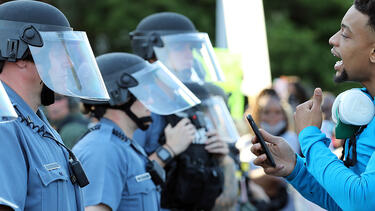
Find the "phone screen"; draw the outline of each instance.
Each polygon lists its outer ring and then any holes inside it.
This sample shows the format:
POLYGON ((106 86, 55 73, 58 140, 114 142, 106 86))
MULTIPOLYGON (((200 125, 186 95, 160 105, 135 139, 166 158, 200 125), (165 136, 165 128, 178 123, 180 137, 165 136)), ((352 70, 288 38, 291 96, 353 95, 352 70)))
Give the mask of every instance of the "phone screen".
POLYGON ((255 122, 250 114, 248 114, 247 117, 247 119, 258 140, 266 154, 267 158, 267 159, 272 167, 276 167, 276 165, 267 145, 256 124, 255 123, 255 122))

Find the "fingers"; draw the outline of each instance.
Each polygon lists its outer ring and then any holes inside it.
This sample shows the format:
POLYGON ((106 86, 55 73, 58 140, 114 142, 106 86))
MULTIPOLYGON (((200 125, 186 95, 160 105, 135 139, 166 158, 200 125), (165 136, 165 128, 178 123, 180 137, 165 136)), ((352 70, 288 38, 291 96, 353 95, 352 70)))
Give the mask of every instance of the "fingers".
POLYGON ((274 136, 270 134, 266 131, 262 129, 259 129, 259 130, 263 137, 265 141, 270 143, 275 144, 279 143, 281 138, 276 136, 274 136))
POLYGON ((284 166, 280 164, 277 164, 276 167, 273 167, 268 163, 266 154, 262 154, 256 158, 253 162, 255 165, 260 166, 264 168, 264 172, 267 174, 271 174, 271 175, 275 173, 280 171, 280 170, 284 168, 284 166))
POLYGON ((311 109, 312 110, 316 111, 320 111, 321 110, 322 98, 323 98, 322 96, 322 92, 321 88, 316 88, 314 91, 313 99, 312 102, 313 100, 313 105, 311 109))
POLYGON ((313 100, 308 100, 310 101, 307 101, 301 104, 296 107, 296 111, 305 110, 311 110, 311 109, 313 105, 313 100))
POLYGON ((262 167, 267 164, 265 162, 267 159, 266 154, 263 154, 259 155, 253 162, 255 165, 262 166, 262 167))
POLYGON ((209 153, 222 154, 227 154, 229 153, 229 149, 227 143, 226 143, 218 138, 219 137, 213 137, 209 139, 207 139, 211 141, 208 142, 207 140, 206 145, 205 148, 209 153))
MULTIPOLYGON (((274 144, 276 144, 280 142, 280 137, 274 136, 270 134, 264 130, 263 129, 259 129, 260 132, 263 137, 263 139, 267 142, 274 144)), ((251 141, 254 145, 255 144, 258 142, 258 138, 255 136, 254 136, 251 141)))
POLYGON ((206 131, 206 135, 207 137, 216 136, 218 135, 216 131, 215 130, 211 130, 207 132, 206 131))
POLYGON ((258 156, 264 153, 264 151, 260 144, 261 143, 257 143, 253 145, 250 149, 253 154, 258 156))
POLYGON ((190 120, 187 118, 183 118, 183 119, 179 121, 175 127, 181 127, 190 123, 190 120))

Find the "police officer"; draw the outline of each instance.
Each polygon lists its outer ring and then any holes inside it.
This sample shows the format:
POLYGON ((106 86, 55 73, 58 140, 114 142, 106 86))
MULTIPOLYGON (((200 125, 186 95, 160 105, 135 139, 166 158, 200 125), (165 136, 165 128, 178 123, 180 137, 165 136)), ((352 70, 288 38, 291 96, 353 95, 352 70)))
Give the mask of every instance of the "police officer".
POLYGON ((0 5, 0 51, 1 71, 0 78, 9 97, 19 117, 16 121, 0 124, 1 145, 0 150, 0 210, 83 210, 81 191, 79 187, 87 185, 88 181, 74 154, 64 146, 58 133, 51 127, 39 106, 52 104, 54 100, 54 92, 65 95, 90 99, 108 100, 109 98, 85 33, 73 31, 63 13, 56 8, 48 4, 35 1, 12 1, 0 5))
MULTIPOLYGON (((184 83, 194 83, 202 85, 207 81, 212 81, 223 80, 223 74, 218 64, 211 44, 207 34, 198 32, 192 22, 186 17, 180 14, 168 12, 163 12, 150 15, 144 18, 130 35, 132 47, 134 53, 151 62, 158 61, 166 65, 167 68, 184 83)), ((169 137, 168 133, 174 134, 178 126, 189 120, 186 117, 179 121, 175 127, 171 126, 164 117, 156 114, 152 114, 153 123, 147 131, 136 131, 134 139, 138 141, 145 149, 152 159, 157 158, 162 161, 162 165, 169 163, 175 156, 180 154, 185 151, 196 138, 197 132, 191 141, 191 137, 179 135, 169 137), (161 143, 159 139, 164 131, 165 135, 165 144, 161 143)), ((228 153, 228 146, 217 133, 211 131, 205 135, 209 137, 205 143, 205 148, 209 153, 218 154, 224 156, 228 153)))
MULTIPOLYGON (((136 55, 124 53, 109 53, 97 57, 97 62, 111 98, 108 103, 92 101, 84 101, 85 110, 100 120, 75 146, 73 150, 80 159, 91 183, 84 189, 84 202, 87 210, 132 210, 136 211, 145 210, 160 210, 160 196, 156 187, 165 177, 163 168, 155 162, 151 161, 141 146, 132 140, 134 131, 138 128, 145 131, 151 122, 150 111, 159 114, 169 114, 196 105, 199 101, 183 84, 174 77, 170 77, 171 73, 159 62, 151 64, 136 55)), ((194 130, 191 126, 190 133, 194 134, 194 130)))
MULTIPOLYGON (((183 82, 203 84, 206 81, 215 81, 225 79, 217 61, 211 44, 207 34, 198 32, 192 22, 186 17, 180 14, 169 12, 162 12, 153 14, 144 18, 138 25, 134 31, 130 33, 131 44, 134 53, 151 62, 159 61, 162 63, 183 82)), ((135 131, 135 139, 144 147, 146 151, 153 158, 160 158, 161 156, 154 152, 161 146, 158 142, 160 135, 163 131, 166 133, 166 145, 163 145, 159 151, 166 152, 171 151, 175 152, 161 159, 163 164, 170 159, 184 151, 195 138, 178 133, 179 126, 191 124, 188 119, 184 118, 174 127, 168 126, 162 116, 152 114, 153 122, 147 132, 135 131)), ((226 144, 214 142, 213 140, 212 145, 207 144, 207 150, 213 153, 226 154, 228 151, 226 144)))

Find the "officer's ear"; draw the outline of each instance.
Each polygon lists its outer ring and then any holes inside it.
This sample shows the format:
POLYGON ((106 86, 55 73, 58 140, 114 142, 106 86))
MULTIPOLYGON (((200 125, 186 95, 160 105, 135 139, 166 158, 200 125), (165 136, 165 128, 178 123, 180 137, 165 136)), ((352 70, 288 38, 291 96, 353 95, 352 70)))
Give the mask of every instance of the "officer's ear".
POLYGON ((372 46, 372 48, 369 56, 370 62, 375 64, 375 42, 372 46))
POLYGON ((22 69, 26 68, 27 64, 27 61, 23 60, 19 60, 15 62, 16 66, 21 69, 22 69))

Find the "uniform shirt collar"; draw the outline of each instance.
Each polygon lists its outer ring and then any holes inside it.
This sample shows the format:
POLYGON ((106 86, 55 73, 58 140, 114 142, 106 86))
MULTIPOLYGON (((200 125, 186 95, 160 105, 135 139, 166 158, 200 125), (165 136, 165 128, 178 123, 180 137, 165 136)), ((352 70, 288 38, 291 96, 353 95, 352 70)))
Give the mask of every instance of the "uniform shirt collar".
POLYGON ((101 124, 105 124, 111 127, 116 130, 121 132, 125 134, 123 135, 126 135, 122 129, 114 122, 111 120, 107 118, 103 118, 105 117, 101 118, 100 122, 101 124))
POLYGON ((56 137, 56 135, 51 128, 52 128, 48 121, 46 117, 40 108, 39 107, 36 113, 35 113, 27 103, 11 88, 6 84, 2 83, 13 105, 24 117, 38 125, 46 125, 49 131, 53 133, 56 137))

